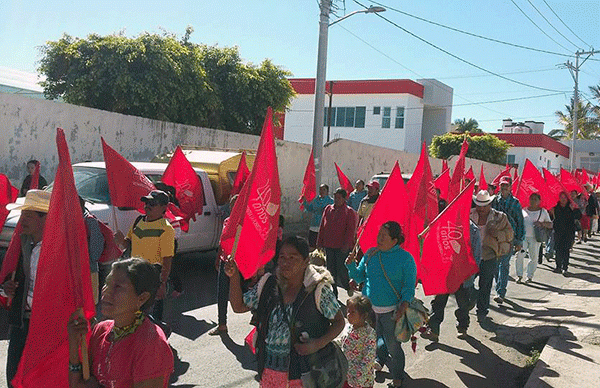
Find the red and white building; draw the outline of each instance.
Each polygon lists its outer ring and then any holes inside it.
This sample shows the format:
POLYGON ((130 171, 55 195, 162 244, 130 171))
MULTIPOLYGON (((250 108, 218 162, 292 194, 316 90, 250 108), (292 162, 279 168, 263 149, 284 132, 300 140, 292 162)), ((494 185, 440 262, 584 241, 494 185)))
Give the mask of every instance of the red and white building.
MULTIPOLYGON (((328 81, 326 85, 327 95, 325 99, 324 142, 341 138, 412 153, 419 153, 423 140, 429 145, 432 138, 450 131, 453 95, 452 88, 434 79, 423 79, 415 81, 402 79, 390 80, 362 80, 328 81), (329 99, 331 95, 331 123, 328 137, 329 108, 329 99)), ((285 115, 283 134, 284 140, 312 144, 315 78, 290 79, 289 80, 297 94, 285 115)))

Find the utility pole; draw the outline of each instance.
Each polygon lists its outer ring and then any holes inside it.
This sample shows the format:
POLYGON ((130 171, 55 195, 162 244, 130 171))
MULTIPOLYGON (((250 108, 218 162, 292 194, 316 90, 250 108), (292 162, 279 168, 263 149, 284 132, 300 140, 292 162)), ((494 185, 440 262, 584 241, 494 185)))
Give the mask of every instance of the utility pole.
POLYGON ((330 132, 332 121, 332 105, 333 89, 334 81, 330 81, 329 84, 329 108, 328 112, 327 135, 326 142, 330 142, 330 132))
POLYGON ((574 93, 572 111, 572 134, 570 156, 570 170, 572 171, 575 165, 575 149, 576 139, 578 132, 578 110, 579 104, 578 81, 578 74, 581 66, 593 55, 600 52, 593 49, 589 51, 578 50, 575 54, 576 59, 574 64, 568 60, 564 65, 570 72, 574 81, 574 93), (584 59, 580 63, 580 56, 587 55, 584 59))

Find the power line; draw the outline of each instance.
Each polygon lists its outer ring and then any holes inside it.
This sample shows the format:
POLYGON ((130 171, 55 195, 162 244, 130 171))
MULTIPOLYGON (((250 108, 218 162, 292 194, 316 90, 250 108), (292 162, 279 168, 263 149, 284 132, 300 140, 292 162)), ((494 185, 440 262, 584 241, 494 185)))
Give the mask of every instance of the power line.
MULTIPOLYGON (((410 31, 378 13, 374 14, 392 25, 428 45, 435 48, 440 51, 460 61, 478 69, 487 73, 491 74, 495 76, 513 83, 539 90, 554 92, 564 92, 560 90, 545 88, 529 84, 516 80, 510 78, 484 68, 471 62, 464 59, 430 42, 411 32, 410 31)), ((365 6, 354 0, 358 4, 366 8, 365 6)))
POLYGON ((514 0, 511 0, 511 1, 527 19, 545 35, 554 42, 561 47, 566 50, 568 51, 570 50, 558 42, 549 35, 526 14, 518 5, 514 0))
MULTIPOLYGON (((532 73, 544 72, 551 71, 555 71, 562 70, 556 67, 548 68, 517 71, 498 74, 505 75, 521 74, 532 73)), ((444 77, 445 76, 439 77, 433 77, 439 79, 457 79, 474 78, 489 77, 493 75, 487 74, 479 74, 477 75, 452 76, 444 77)))
POLYGON ((417 16, 387 5, 380 3, 376 1, 370 1, 373 3, 384 7, 390 10, 404 15, 421 21, 459 33, 478 38, 509 46, 532 51, 566 57, 569 57, 573 55, 546 50, 531 47, 508 42, 497 39, 484 36, 452 27, 439 23, 417 16))
POLYGON ((584 41, 567 25, 559 16, 547 2, 546 0, 543 0, 546 5, 551 11, 566 28, 585 45, 588 47, 590 47, 592 46, 588 44, 584 41))
POLYGON ((536 11, 557 33, 574 46, 578 49, 579 49, 579 47, 564 35, 548 20, 532 2, 531 0, 527 0, 529 3, 536 11))

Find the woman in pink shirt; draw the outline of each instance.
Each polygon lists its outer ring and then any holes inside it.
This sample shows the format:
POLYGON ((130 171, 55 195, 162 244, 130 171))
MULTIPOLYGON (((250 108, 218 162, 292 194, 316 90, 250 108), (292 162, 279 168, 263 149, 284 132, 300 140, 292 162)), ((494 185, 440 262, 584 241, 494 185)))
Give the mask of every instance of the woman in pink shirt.
POLYGON ((84 382, 79 352, 81 337, 87 333, 87 322, 74 313, 67 327, 69 335, 69 388, 109 387, 114 388, 167 388, 170 374, 173 370, 173 355, 163 331, 148 319, 144 311, 151 306, 160 284, 160 276, 156 267, 141 259, 134 258, 114 263, 102 291, 101 306, 102 314, 109 319, 96 324, 92 329, 89 345, 91 379, 84 382))

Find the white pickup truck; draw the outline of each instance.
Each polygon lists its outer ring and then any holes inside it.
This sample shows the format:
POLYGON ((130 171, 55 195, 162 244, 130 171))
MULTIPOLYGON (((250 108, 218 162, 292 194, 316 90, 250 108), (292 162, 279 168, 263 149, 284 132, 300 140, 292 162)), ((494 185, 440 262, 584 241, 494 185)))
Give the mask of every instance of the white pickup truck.
MULTIPOLYGON (((104 162, 85 162, 72 165, 76 188, 80 196, 85 199, 87 209, 114 231, 120 230, 126 235, 137 217, 141 214, 136 210, 117 208, 113 210, 110 199, 106 172, 104 162)), ((201 213, 196 215, 196 221, 191 220, 188 233, 177 231, 178 239, 178 253, 183 253, 216 249, 218 245, 222 228, 222 220, 209 178, 205 171, 194 168, 200 178, 204 189, 204 206, 201 213)), ((154 182, 160 181, 167 164, 159 163, 132 162, 132 164, 154 182)), ((20 211, 11 211, 8 217, 0 235, 0 249, 5 250, 8 246, 15 227, 20 216, 20 211)), ((20 197, 17 201, 22 201, 25 199, 20 197)), ((52 183, 47 189, 52 190, 52 183)))

